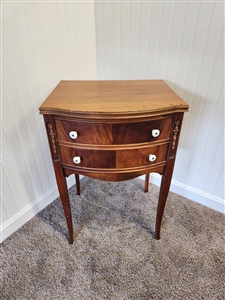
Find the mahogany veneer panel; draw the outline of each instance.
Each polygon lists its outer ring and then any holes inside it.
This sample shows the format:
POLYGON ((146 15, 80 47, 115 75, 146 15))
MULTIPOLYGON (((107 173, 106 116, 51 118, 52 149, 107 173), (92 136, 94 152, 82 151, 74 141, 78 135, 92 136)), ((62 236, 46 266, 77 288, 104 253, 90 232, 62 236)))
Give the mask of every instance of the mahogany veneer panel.
POLYGON ((172 118, 168 118, 168 119, 140 122, 116 124, 102 123, 89 123, 68 121, 60 120, 56 119, 55 121, 57 132, 57 136, 59 141, 65 141, 75 143, 79 143, 99 145, 117 145, 124 144, 141 143, 155 141, 170 138, 171 127, 172 123, 172 118), (78 137, 74 141, 69 135, 70 131, 75 131, 78 133, 78 137), (160 135, 157 137, 153 137, 151 133, 153 129, 160 129, 160 135))

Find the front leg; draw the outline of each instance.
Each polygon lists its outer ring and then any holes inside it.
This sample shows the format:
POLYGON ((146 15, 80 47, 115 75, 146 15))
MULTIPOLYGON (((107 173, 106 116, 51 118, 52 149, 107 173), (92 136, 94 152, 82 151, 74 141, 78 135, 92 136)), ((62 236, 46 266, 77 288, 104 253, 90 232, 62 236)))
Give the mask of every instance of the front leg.
POLYGON ((63 171, 61 167, 61 164, 58 165, 54 163, 54 166, 57 183, 58 188, 61 200, 62 206, 63 206, 64 214, 66 219, 68 231, 68 242, 71 244, 73 244, 73 226, 71 210, 70 202, 68 192, 67 184, 66 179, 64 176, 63 171))
POLYGON ((167 197, 168 195, 171 182, 174 164, 174 159, 168 161, 166 167, 164 175, 162 177, 160 190, 159 195, 157 212, 156 219, 155 232, 155 236, 156 240, 159 240, 160 238, 160 231, 162 219, 166 203, 167 197))
POLYGON ((70 203, 67 186, 66 179, 64 176, 63 170, 61 164, 58 146, 57 144, 57 140, 55 128, 54 119, 52 115, 44 115, 44 117, 47 133, 50 148, 52 157, 52 160, 54 168, 57 184, 63 208, 66 219, 68 231, 68 240, 71 245, 73 242, 73 230, 72 217, 70 203))
POLYGON ((167 155, 167 160, 163 176, 162 177, 161 185, 159 195, 157 212, 155 230, 155 236, 158 241, 160 238, 160 233, 161 223, 165 207, 166 202, 170 187, 175 161, 177 148, 179 139, 180 133, 183 117, 183 113, 177 113, 175 114, 174 115, 173 122, 171 130, 171 133, 169 149, 167 155))

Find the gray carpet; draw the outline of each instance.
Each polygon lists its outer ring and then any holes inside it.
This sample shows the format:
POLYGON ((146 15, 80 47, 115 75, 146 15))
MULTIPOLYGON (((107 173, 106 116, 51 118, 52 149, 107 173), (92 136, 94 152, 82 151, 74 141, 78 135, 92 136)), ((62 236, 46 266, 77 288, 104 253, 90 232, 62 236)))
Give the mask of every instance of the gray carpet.
POLYGON ((169 194, 161 231, 161 238, 158 242, 154 238, 154 226, 158 192, 157 186, 151 186, 149 193, 143 193, 143 182, 139 179, 115 183, 102 182, 84 177, 81 181, 81 196, 76 196, 75 187, 70 188, 70 197, 72 206, 75 235, 75 241, 73 245, 69 245, 67 241, 67 232, 64 216, 59 198, 2 243, 1 260, 2 285, 1 292, 1 299, 19 300, 32 299, 100 299, 124 300, 126 299, 145 300, 154 299, 225 299, 225 288, 224 284, 225 266, 224 231, 225 220, 224 215, 174 194, 169 194))

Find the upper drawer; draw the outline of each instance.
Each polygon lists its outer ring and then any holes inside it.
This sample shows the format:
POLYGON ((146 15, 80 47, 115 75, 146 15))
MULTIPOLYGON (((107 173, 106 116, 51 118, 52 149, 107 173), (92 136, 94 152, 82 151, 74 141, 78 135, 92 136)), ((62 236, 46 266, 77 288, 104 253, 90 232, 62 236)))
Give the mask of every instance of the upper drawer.
POLYGON ((57 137, 59 141, 63 141, 70 142, 85 144, 104 145, 110 145, 113 143, 112 136, 112 125, 107 123, 103 124, 99 123, 87 123, 70 121, 58 120, 56 119, 55 121, 57 133, 57 137), (74 138, 69 135, 73 135, 73 133, 77 133, 77 137, 74 138))
POLYGON ((61 141, 71 142, 84 144, 105 145, 109 145, 132 144, 150 142, 166 139, 170 138, 171 127, 172 121, 172 117, 167 119, 157 120, 141 122, 127 123, 112 124, 108 123, 88 123, 69 121, 60 120, 56 119, 55 121, 57 132, 58 140, 61 141))
POLYGON ((167 118, 169 119, 156 120, 143 122, 139 122, 119 124, 113 124, 112 130, 113 136, 113 144, 126 144, 141 143, 157 141, 170 138, 170 135, 172 123, 172 118, 167 118))

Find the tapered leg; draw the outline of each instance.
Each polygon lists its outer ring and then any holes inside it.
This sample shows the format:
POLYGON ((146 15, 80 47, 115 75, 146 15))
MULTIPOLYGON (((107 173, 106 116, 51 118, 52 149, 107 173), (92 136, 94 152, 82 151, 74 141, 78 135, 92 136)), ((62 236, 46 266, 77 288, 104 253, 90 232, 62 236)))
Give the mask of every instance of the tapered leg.
POLYGON ((156 240, 159 240, 160 238, 160 231, 162 219, 169 190, 172 177, 173 170, 174 164, 174 159, 170 159, 172 160, 168 160, 165 171, 164 175, 162 177, 161 185, 159 195, 157 212, 156 219, 155 232, 155 236, 156 240))
POLYGON ((77 191, 77 195, 80 195, 80 185, 79 174, 75 174, 76 184, 77 191))
POLYGON ((145 179, 145 183, 144 192, 148 192, 149 186, 149 174, 150 176, 149 172, 147 175, 146 173, 145 179))
POLYGON ((60 166, 55 166, 56 163, 54 163, 55 171, 56 178, 59 192, 63 208, 66 219, 68 231, 68 241, 71 245, 73 242, 73 225, 72 218, 71 209, 67 186, 66 179, 61 168, 61 164, 60 166))
POLYGON ((160 238, 160 231, 162 219, 165 207, 168 194, 171 182, 174 166, 177 148, 179 139, 180 133, 183 117, 183 113, 176 113, 174 115, 172 127, 171 134, 170 144, 168 152, 167 161, 164 173, 162 177, 161 185, 159 195, 157 212, 155 230, 155 236, 158 241, 160 238))
POLYGON ((67 186, 66 179, 64 176, 63 170, 61 165, 58 146, 57 141, 57 137, 56 135, 54 119, 52 115, 44 115, 44 118, 49 144, 52 157, 52 160, 55 172, 56 179, 59 192, 64 212, 66 219, 68 231, 68 240, 71 245, 73 242, 73 230, 72 217, 70 204, 67 186))

